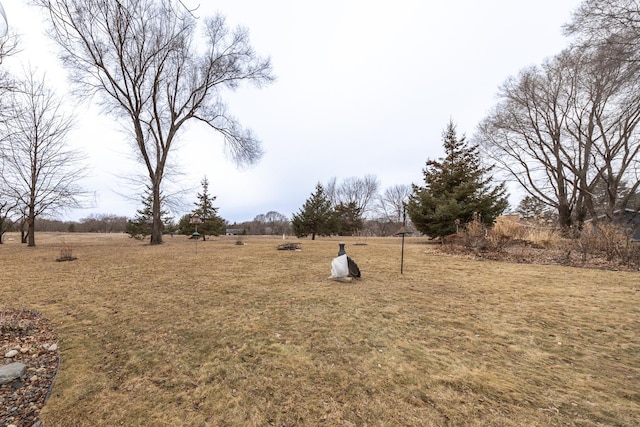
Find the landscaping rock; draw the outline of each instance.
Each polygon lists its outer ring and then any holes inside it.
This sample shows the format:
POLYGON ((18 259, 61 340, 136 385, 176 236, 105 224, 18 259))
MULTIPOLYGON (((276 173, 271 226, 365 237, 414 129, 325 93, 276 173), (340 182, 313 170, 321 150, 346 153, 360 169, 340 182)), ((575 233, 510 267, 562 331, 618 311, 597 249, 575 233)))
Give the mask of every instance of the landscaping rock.
POLYGON ((26 366, 22 363, 16 362, 1 366, 0 367, 0 385, 7 384, 21 377, 25 374, 26 366))
POLYGON ((19 353, 18 351, 14 349, 7 352, 4 357, 7 358, 11 358, 15 357, 19 353))

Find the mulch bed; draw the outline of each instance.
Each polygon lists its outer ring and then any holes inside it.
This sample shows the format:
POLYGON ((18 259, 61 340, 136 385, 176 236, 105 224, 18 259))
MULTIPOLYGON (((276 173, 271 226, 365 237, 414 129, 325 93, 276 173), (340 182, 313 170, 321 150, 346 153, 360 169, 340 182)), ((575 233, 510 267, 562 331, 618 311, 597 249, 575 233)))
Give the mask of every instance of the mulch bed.
POLYGON ((23 363, 27 368, 24 376, 0 387, 0 426, 10 426, 23 427, 40 425, 39 414, 46 402, 53 387, 60 363, 59 353, 57 347, 57 336, 50 321, 42 317, 34 311, 11 309, 0 310, 0 356, 3 360, 3 364, 18 362, 23 363), (4 356, 13 349, 19 353, 9 359, 4 356))

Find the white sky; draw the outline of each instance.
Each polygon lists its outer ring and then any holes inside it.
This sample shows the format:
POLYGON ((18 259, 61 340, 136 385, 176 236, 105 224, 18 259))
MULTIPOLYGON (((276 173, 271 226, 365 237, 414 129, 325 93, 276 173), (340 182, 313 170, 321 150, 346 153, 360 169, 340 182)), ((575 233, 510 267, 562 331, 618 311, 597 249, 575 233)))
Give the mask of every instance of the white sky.
MULTIPOLYGON (((270 57, 277 82, 264 88, 242 87, 226 96, 231 112, 262 141, 265 155, 257 165, 239 170, 225 157, 220 137, 196 124, 182 134, 180 147, 172 153, 182 173, 177 185, 189 189, 180 196, 186 207, 176 218, 191 209, 202 178, 207 176, 221 216, 231 222, 252 220, 256 215, 274 210, 288 216, 299 210, 318 182, 372 174, 381 180, 381 190, 396 184, 422 184, 422 170, 427 160, 443 156, 441 134, 450 118, 457 124, 458 133, 472 137, 476 127, 495 103, 499 86, 510 76, 559 52, 569 44, 561 33, 561 25, 567 21, 580 0, 451 0, 447 1, 409 0, 386 1, 328 0, 320 2, 284 0, 183 0, 186 5, 201 5, 194 14, 201 17, 221 12, 231 26, 241 25, 249 29, 253 46, 260 55, 270 57)), ((128 201, 122 194, 129 192, 120 177, 144 173, 143 166, 130 161, 131 149, 113 118, 101 114, 88 102, 77 107, 78 123, 69 143, 89 155, 90 176, 80 184, 96 194, 92 208, 64 213, 64 219, 79 219, 94 214, 114 214, 132 217, 141 204, 137 195, 128 201)), ((60 94, 66 93, 67 84, 55 54, 55 47, 41 34, 44 26, 38 11, 17 0, 2 0, 10 29, 22 35, 22 52, 1 65, 17 69, 28 63, 45 72, 60 94)))

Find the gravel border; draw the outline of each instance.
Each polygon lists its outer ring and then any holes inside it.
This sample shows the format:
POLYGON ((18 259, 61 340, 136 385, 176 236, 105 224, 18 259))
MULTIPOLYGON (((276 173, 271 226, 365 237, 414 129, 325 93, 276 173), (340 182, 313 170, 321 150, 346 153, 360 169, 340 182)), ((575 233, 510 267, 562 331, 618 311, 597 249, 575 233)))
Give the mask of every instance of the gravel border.
POLYGON ((25 373, 22 377, 0 387, 0 426, 13 427, 43 426, 39 416, 40 411, 44 406, 51 394, 61 362, 61 358, 59 353, 57 336, 50 321, 42 317, 36 311, 15 309, 0 310, 0 355, 3 359, 3 364, 18 362, 23 363, 26 367, 25 373), (12 357, 5 357, 11 350, 17 350, 17 354, 12 357))

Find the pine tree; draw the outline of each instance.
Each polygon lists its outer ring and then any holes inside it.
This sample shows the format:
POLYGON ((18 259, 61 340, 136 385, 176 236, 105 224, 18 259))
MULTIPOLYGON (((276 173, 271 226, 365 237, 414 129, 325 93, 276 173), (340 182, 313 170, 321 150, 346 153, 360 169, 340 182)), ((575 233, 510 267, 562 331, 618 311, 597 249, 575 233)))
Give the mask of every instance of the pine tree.
MULTIPOLYGON (((202 188, 202 192, 197 194, 198 201, 194 203, 196 207, 192 214, 198 214, 202 222, 197 228, 202 237, 203 240, 206 240, 206 236, 217 236, 225 232, 226 221, 217 214, 219 208, 213 206, 213 202, 216 200, 216 196, 211 196, 208 189, 209 183, 206 175, 201 182, 202 188)), ((191 224, 189 231, 190 235, 195 229, 195 224, 191 224)))
POLYGON ((311 196, 304 204, 298 214, 293 214, 292 219, 293 232, 298 237, 305 237, 311 234, 314 241, 316 236, 328 236, 338 231, 338 224, 329 199, 322 185, 318 183, 315 191, 311 196))
POLYGON ((516 211, 522 219, 531 220, 548 220, 553 219, 555 215, 552 209, 540 199, 534 196, 528 195, 523 198, 517 206, 516 211))
POLYGON ((362 212, 360 208, 358 208, 355 202, 351 202, 347 203, 339 203, 334 209, 339 228, 338 233, 342 236, 355 235, 363 228, 362 212))
POLYGON ((469 145, 464 135, 458 139, 455 125, 451 120, 443 134, 443 145, 445 152, 445 157, 438 160, 428 160, 423 171, 425 186, 414 185, 408 204, 408 213, 415 227, 421 232, 431 237, 442 237, 456 232, 456 220, 463 224, 470 222, 479 215, 486 224, 491 224, 508 206, 504 182, 492 188, 491 167, 482 167, 477 145, 469 145))
MULTIPOLYGON (((142 240, 151 235, 153 215, 153 194, 150 187, 148 185, 142 199, 143 208, 136 211, 136 214, 133 220, 127 220, 125 232, 137 240, 142 240)), ((173 219, 166 210, 160 210, 162 225, 162 229, 164 232, 166 226, 172 223, 173 219)), ((163 198, 161 195, 161 203, 163 202, 163 198)))

